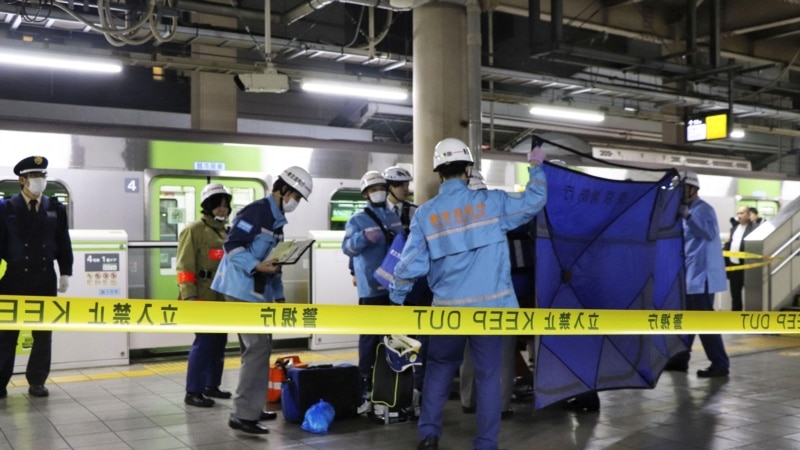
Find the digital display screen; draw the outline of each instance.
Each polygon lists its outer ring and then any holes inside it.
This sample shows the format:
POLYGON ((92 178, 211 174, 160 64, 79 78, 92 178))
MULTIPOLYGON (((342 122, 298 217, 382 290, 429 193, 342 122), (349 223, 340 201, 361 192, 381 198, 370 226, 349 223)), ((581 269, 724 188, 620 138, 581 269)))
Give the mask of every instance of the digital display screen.
POLYGON ((689 116, 686 121, 686 142, 694 142, 720 139, 724 139, 728 137, 728 111, 724 112, 718 112, 702 115, 689 116))

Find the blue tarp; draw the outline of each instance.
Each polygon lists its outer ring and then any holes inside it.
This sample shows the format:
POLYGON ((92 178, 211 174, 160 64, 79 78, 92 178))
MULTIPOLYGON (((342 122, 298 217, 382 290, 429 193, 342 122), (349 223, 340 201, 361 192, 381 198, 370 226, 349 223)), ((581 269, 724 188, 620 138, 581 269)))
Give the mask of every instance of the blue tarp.
MULTIPOLYGON (((684 310, 685 293, 682 227, 676 216, 683 189, 670 185, 677 172, 667 170, 658 182, 617 181, 598 178, 555 165, 545 164, 548 187, 548 202, 537 220, 536 257, 536 284, 539 308, 666 310, 684 310)), ((542 336, 538 347, 534 391, 536 409, 585 392, 623 388, 653 388, 669 357, 688 349, 679 335, 590 336, 542 336)), ((564 318, 555 318, 557 327, 567 326, 574 330, 589 326, 589 316, 564 318)))

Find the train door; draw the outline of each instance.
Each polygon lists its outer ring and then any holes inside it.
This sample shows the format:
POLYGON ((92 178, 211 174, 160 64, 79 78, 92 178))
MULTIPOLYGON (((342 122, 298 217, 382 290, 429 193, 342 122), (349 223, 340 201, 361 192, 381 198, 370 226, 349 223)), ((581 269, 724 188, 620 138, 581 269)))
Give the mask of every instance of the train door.
MULTIPOLYGON (((206 177, 191 177, 157 176, 151 180, 149 188, 150 212, 150 240, 177 243, 178 237, 186 225, 198 219, 200 212, 200 195, 207 182, 206 177)), ((148 287, 148 298, 169 299, 177 297, 176 276, 176 266, 177 246, 158 249, 157 262, 151 265, 148 287)), ((261 180, 226 177, 214 177, 212 181, 221 183, 229 189, 232 195, 232 217, 242 208, 256 199, 265 196, 265 183, 261 180)))
MULTIPOLYGON (((176 299, 178 295, 176 276, 177 239, 187 224, 200 218, 200 197, 202 190, 209 181, 207 176, 179 175, 156 175, 149 179, 147 196, 148 206, 148 240, 165 243, 158 248, 150 249, 147 258, 148 268, 146 284, 147 297, 153 299, 176 299)), ((213 176, 210 181, 222 183, 232 193, 231 210, 231 218, 244 206, 265 195, 266 184, 264 180, 252 178, 224 177, 213 176)), ((133 333, 131 337, 131 349, 152 349, 187 345, 191 343, 191 338, 186 335, 177 335, 173 336, 147 333, 133 333)))

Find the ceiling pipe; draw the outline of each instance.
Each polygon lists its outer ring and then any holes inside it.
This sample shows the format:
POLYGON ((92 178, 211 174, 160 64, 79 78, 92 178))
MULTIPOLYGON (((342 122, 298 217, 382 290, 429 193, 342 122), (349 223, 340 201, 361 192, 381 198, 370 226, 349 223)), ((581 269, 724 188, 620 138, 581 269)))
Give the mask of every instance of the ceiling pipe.
POLYGON ((283 24, 290 25, 314 12, 327 6, 333 3, 337 3, 350 4, 398 11, 411 9, 409 8, 399 8, 392 5, 389 0, 308 0, 283 14, 281 19, 283 24))
MULTIPOLYGON (((228 5, 211 3, 192 0, 178 0, 176 7, 182 10, 190 12, 237 18, 251 22, 261 22, 264 18, 265 12, 256 10, 240 8, 235 9, 228 5)), ((275 23, 280 23, 282 17, 277 14, 270 14, 270 22, 275 23)))
POLYGON ((720 63, 720 36, 721 32, 720 23, 720 17, 721 11, 720 0, 711 0, 709 20, 709 31, 710 35, 709 50, 709 62, 712 68, 718 68, 720 63))
POLYGON ((697 39, 697 0, 686 0, 686 35, 686 60, 688 66, 693 67, 696 65, 697 39))
POLYGON ((482 146, 481 99, 482 101, 481 60, 481 10, 478 0, 467 0, 466 4, 467 24, 466 68, 468 135, 468 145, 475 159, 477 168, 481 169, 482 146))

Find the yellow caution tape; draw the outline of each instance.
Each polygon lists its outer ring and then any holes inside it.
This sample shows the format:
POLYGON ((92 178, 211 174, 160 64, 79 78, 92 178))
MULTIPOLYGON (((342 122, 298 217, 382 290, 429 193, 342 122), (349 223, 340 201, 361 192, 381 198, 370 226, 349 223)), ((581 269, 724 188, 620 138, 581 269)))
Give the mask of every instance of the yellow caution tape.
POLYGON ((726 271, 734 271, 743 270, 760 267, 770 264, 773 259, 778 259, 769 256, 746 252, 723 251, 723 256, 727 257, 731 257, 739 259, 764 259, 763 262, 752 263, 735 265, 726 267, 726 271))
POLYGON ((295 334, 413 334, 436 335, 482 334, 501 335, 568 335, 750 333, 800 333, 800 312, 746 312, 556 309, 486 308, 456 308, 434 307, 253 303, 56 297, 0 296, 0 330, 20 329, 74 331, 256 333, 295 334))

